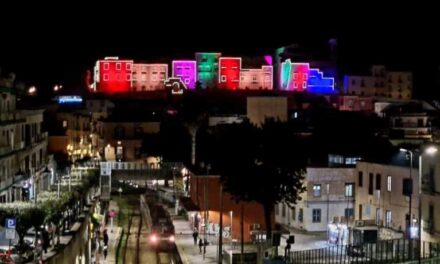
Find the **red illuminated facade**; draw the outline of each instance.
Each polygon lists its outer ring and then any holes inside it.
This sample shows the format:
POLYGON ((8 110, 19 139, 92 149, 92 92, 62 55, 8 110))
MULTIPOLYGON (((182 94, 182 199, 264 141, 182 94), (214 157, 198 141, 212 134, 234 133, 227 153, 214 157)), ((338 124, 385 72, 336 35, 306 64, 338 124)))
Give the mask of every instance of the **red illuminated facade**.
POLYGON ((103 93, 110 94, 121 92, 127 92, 131 91, 132 81, 132 76, 133 60, 121 60, 117 57, 107 57, 103 60, 98 60, 95 66, 95 75, 94 86, 95 90, 103 93))
POLYGON ((224 89, 229 89, 234 90, 239 88, 240 84, 241 59, 241 58, 237 57, 231 58, 233 57, 220 57, 219 64, 219 88, 224 89))

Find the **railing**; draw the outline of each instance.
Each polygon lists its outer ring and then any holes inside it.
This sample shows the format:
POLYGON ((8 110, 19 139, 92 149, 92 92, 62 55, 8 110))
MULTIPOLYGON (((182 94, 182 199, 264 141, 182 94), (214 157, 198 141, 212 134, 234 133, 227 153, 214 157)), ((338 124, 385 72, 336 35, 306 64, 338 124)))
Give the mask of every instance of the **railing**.
POLYGON ((440 258, 440 244, 423 241, 420 249, 419 246, 419 241, 415 240, 399 239, 393 240, 384 240, 373 243, 365 243, 358 245, 338 245, 317 249, 291 252, 288 257, 288 263, 327 263, 331 264, 342 263, 382 263, 405 263, 409 261, 414 261, 419 259, 424 260, 436 259, 440 258))

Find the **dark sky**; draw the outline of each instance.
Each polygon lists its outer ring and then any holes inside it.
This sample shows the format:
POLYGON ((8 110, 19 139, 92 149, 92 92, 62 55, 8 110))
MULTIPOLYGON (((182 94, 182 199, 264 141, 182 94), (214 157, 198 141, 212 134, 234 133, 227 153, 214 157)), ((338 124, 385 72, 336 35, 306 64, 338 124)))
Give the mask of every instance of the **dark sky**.
MULTIPOLYGON (((157 57, 188 57, 197 51, 218 51, 232 55, 262 55, 284 44, 299 42, 313 49, 325 49, 329 37, 338 38, 340 66, 343 71, 354 72, 368 69, 371 63, 385 63, 399 70, 411 70, 415 72, 415 94, 424 97, 439 94, 436 80, 440 63, 439 20, 433 15, 419 10, 412 6, 406 9, 386 8, 375 3, 359 4, 344 11, 324 7, 321 11, 304 7, 302 12, 294 12, 281 5, 265 6, 254 11, 247 9, 231 9, 224 1, 226 8, 208 4, 195 12, 194 8, 177 7, 164 12, 161 6, 149 8, 133 8, 134 4, 120 5, 115 9, 90 7, 84 4, 62 8, 58 11, 36 12, 31 5, 25 10, 14 7, 0 17, 2 31, 0 43, 0 65, 5 73, 12 71, 17 74, 17 78, 49 90, 55 82, 59 82, 69 86, 78 86, 86 69, 92 69, 94 61, 105 56, 115 55, 141 60, 153 59, 157 57)), ((58 8, 51 4, 50 8, 58 8)), ((165 5, 175 5, 170 2, 165 5)), ((43 9, 50 7, 38 7, 43 9)))

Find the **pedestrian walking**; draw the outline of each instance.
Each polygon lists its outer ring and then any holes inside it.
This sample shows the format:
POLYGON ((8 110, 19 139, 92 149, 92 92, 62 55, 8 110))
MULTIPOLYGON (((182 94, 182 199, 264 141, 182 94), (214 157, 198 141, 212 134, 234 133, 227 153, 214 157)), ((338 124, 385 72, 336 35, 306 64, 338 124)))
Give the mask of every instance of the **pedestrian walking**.
POLYGON ((106 260, 107 254, 108 253, 107 249, 107 245, 105 245, 103 249, 104 259, 105 260, 106 260))
POLYGON ((194 245, 197 245, 198 233, 196 229, 195 229, 193 233, 194 245))
POLYGON ((104 231, 103 238, 104 245, 107 246, 108 244, 109 237, 108 236, 106 228, 104 231))
POLYGON ((199 239, 199 244, 198 242, 200 254, 202 253, 203 242, 202 239, 199 239))

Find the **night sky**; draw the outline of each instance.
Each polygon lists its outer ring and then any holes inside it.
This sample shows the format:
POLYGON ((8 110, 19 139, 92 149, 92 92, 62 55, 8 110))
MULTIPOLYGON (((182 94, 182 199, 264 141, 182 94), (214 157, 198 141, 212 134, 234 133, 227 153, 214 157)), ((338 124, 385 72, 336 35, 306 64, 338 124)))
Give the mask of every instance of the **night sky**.
POLYGON ((226 7, 220 8, 208 4, 201 10, 195 11, 191 8, 178 7, 166 12, 162 11, 159 6, 147 10, 130 6, 118 6, 116 10, 79 5, 74 7, 64 7, 60 12, 35 12, 30 6, 26 11, 15 7, 1 16, 0 65, 4 75, 9 72, 15 72, 18 79, 24 81, 29 85, 35 84, 41 89, 51 89, 54 83, 61 83, 69 87, 77 87, 81 85, 85 71, 92 68, 95 61, 106 56, 116 56, 132 58, 136 60, 153 60, 159 57, 191 58, 196 51, 219 51, 227 55, 263 55, 280 46, 292 43, 299 43, 310 49, 325 50, 329 37, 338 38, 339 64, 342 71, 355 73, 368 70, 371 63, 384 63, 397 70, 412 70, 415 74, 415 82, 414 93, 416 97, 425 98, 440 97, 439 73, 440 57, 439 22, 436 17, 425 12, 419 12, 417 20, 411 11, 419 11, 414 6, 405 10, 398 8, 378 8, 377 4, 371 9, 366 5, 358 4, 350 11, 333 11, 325 8, 321 11, 304 8, 302 14, 284 11, 282 6, 275 6, 245 12, 239 9, 231 12, 224 1, 226 7), (167 23, 159 19, 166 19, 167 23))

